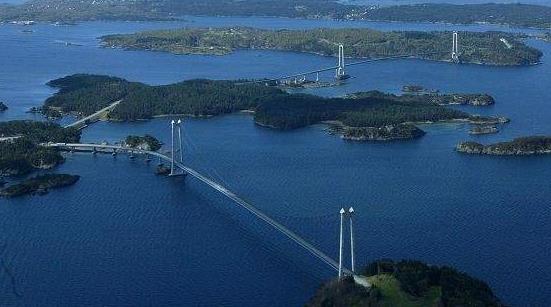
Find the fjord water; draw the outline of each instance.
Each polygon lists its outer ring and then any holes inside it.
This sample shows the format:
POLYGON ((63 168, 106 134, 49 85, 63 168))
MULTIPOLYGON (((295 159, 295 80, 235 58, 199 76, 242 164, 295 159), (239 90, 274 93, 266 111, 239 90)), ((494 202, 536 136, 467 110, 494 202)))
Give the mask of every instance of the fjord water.
MULTIPOLYGON (((368 89, 396 92, 405 84, 418 84, 448 92, 486 92, 496 97, 497 105, 487 108, 461 108, 474 113, 505 115, 513 120, 497 135, 470 137, 466 125, 426 125, 427 136, 415 141, 384 143, 351 143, 327 134, 321 125, 284 133, 257 127, 249 115, 238 114, 185 121, 186 163, 225 185, 335 258, 337 254, 338 209, 353 204, 357 211, 357 257, 360 265, 381 257, 418 259, 435 264, 449 264, 484 280, 509 304, 543 306, 550 304, 551 284, 551 261, 547 254, 551 247, 550 164, 549 157, 509 158, 466 156, 455 153, 452 148, 461 140, 497 141, 525 135, 551 134, 551 66, 546 61, 551 53, 551 45, 538 41, 528 42, 546 53, 542 65, 518 68, 500 68, 406 60, 380 62, 349 68, 354 78, 342 87, 310 91, 332 96, 368 89)), ((319 284, 333 273, 279 234, 194 179, 170 179, 153 175, 154 163, 148 167, 142 160, 129 161, 126 157, 97 156, 73 154, 55 171, 82 175, 81 181, 72 187, 42 196, 0 201, 0 250, 5 266, 0 282, 0 301, 7 305, 31 305, 46 301, 52 305, 303 305, 319 284)), ((0 119, 35 118, 24 111, 39 104, 55 91, 44 85, 48 80, 77 72, 109 74, 154 84, 163 84, 191 78, 233 79, 270 76, 334 65, 333 58, 284 52, 240 51, 228 56, 185 56, 98 48, 96 37, 104 34, 180 26, 233 25, 256 25, 268 28, 304 28, 320 26, 367 26, 363 24, 262 18, 190 18, 187 23, 88 23, 73 27, 36 26, 33 33, 21 33, 22 27, 0 25, 0 98, 11 107, 0 119)), ((168 117, 145 122, 129 123, 98 123, 84 131, 83 142, 117 141, 129 134, 152 134, 169 143, 168 117)), ((382 29, 451 29, 449 25, 367 23, 382 29)), ((488 30, 483 26, 469 26, 469 30, 488 30)))

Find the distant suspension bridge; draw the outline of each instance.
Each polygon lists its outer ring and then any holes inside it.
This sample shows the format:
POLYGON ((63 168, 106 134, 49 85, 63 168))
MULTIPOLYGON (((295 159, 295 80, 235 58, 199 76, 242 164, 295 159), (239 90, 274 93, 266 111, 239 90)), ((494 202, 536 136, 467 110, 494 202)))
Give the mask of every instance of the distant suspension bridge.
MULTIPOLYGON (((335 66, 327 67, 314 70, 296 73, 273 78, 268 78, 251 81, 248 83, 265 83, 278 82, 286 80, 294 80, 295 83, 306 80, 307 76, 315 75, 315 81, 319 81, 319 75, 324 72, 331 71, 335 71, 335 79, 339 81, 348 79, 350 77, 346 72, 346 67, 381 61, 396 59, 401 59, 414 57, 423 57, 435 55, 442 55, 448 53, 447 51, 430 52, 412 55, 413 54, 391 56, 358 61, 347 64, 345 62, 344 45, 339 43, 338 48, 337 65, 335 66)), ((454 31, 452 38, 452 47, 450 60, 455 63, 459 63, 460 52, 459 47, 459 35, 457 31, 454 31)))

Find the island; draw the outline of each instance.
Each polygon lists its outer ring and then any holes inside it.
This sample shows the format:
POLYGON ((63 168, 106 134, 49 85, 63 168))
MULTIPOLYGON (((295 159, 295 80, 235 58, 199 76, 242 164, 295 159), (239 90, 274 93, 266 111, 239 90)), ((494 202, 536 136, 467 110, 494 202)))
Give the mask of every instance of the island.
POLYGON ((154 137, 150 135, 140 136, 130 135, 125 138, 124 145, 129 147, 147 151, 157 151, 161 148, 162 144, 159 140, 154 137))
MULTIPOLYGON (((434 32, 396 31, 386 32, 362 28, 338 29, 325 28, 306 30, 270 30, 242 27, 232 28, 188 28, 172 30, 159 30, 128 34, 109 35, 101 37, 102 45, 106 47, 169 52, 175 54, 201 54, 224 55, 239 49, 252 49, 275 50, 311 53, 329 56, 336 56, 339 44, 344 44, 346 57, 370 59, 399 56, 440 61, 451 61, 450 46, 452 32, 434 32)), ((539 63, 542 56, 542 52, 521 42, 522 35, 502 32, 459 32, 461 39, 459 61, 466 63, 509 66, 530 65, 539 63)))
POLYGON ((80 132, 72 128, 64 128, 56 124, 45 122, 19 120, 17 121, 0 122, 0 176, 20 176, 28 174, 36 170, 50 169, 63 162, 64 159, 58 150, 40 145, 47 142, 64 142, 71 143, 80 141, 80 132))
POLYGON ((168 85, 153 86, 109 76, 77 74, 50 81, 49 85, 58 88, 58 92, 46 100, 42 109, 54 108, 63 112, 77 112, 84 115, 91 114, 109 105, 114 101, 121 101, 108 115, 108 119, 115 120, 132 121, 166 115, 212 116, 240 111, 251 111, 254 115, 254 122, 260 126, 284 130, 295 129, 319 123, 329 123, 344 138, 352 140, 389 140, 414 138, 423 135, 417 128, 412 126, 416 123, 449 122, 457 121, 476 123, 498 124, 506 120, 498 117, 481 117, 440 105, 423 96, 399 96, 375 91, 359 93, 338 98, 331 98, 302 94, 292 94, 275 87, 268 86, 261 82, 252 82, 245 80, 190 80, 168 85))
POLYGON ((464 142, 457 145, 456 148, 458 152, 470 154, 492 155, 503 156, 523 156, 538 155, 551 154, 551 137, 543 136, 533 136, 529 137, 525 137, 517 138, 511 141, 495 143, 496 144, 485 145, 475 142, 464 142))
POLYGON ((478 306, 499 307, 504 306, 488 285, 482 281, 447 266, 428 265, 419 261, 408 260, 396 261, 385 259, 371 263, 359 274, 367 278, 372 287, 368 288, 356 283, 352 277, 345 277, 340 280, 335 279, 323 284, 306 305, 311 307, 326 306, 401 306, 405 307, 422 306, 440 306, 444 307, 461 306, 478 306))
POLYGON ((34 194, 42 195, 48 193, 50 189, 57 189, 75 184, 80 178, 79 176, 64 174, 47 174, 27 179, 20 183, 14 184, 0 190, 0 196, 7 197, 17 197, 25 195, 34 194))
POLYGON ((473 135, 477 135, 490 134, 498 133, 499 131, 498 127, 495 125, 473 125, 470 130, 469 133, 469 134, 473 135))
POLYGON ((4 111, 8 110, 8 108, 6 104, 4 102, 0 101, 0 112, 4 112, 4 111))
POLYGON ((88 1, 74 0, 31 0, 18 5, 0 5, 0 21, 29 24, 35 21, 42 21, 62 23, 72 23, 76 21, 107 20, 157 20, 161 21, 178 19, 178 16, 267 16, 293 18, 359 20, 406 22, 431 22, 465 24, 487 23, 494 24, 505 24, 510 26, 548 29, 551 24, 551 10, 549 6, 526 4, 503 4, 499 3, 455 5, 451 4, 424 4, 389 6, 367 5, 346 5, 337 0, 185 0, 174 0, 122 1, 104 0, 88 1))

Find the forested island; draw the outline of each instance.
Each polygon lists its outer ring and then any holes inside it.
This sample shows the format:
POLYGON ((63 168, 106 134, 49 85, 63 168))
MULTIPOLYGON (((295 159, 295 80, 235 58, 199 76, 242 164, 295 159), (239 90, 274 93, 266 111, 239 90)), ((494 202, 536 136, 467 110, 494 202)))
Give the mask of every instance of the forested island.
POLYGON ((322 285, 315 295, 310 300, 307 305, 311 307, 326 306, 400 306, 404 307, 423 306, 440 306, 444 307, 461 306, 478 306, 497 307, 504 306, 486 283, 447 266, 428 265, 418 261, 405 260, 396 262, 391 260, 381 260, 369 264, 360 274, 367 277, 372 286, 368 289, 355 283, 352 277, 347 277, 339 281, 334 280, 322 285))
POLYGON ((7 110, 8 108, 6 104, 4 102, 0 101, 0 112, 3 112, 7 110))
POLYGON ((86 116, 109 105, 114 101, 122 100, 108 116, 113 120, 130 120, 149 119, 155 116, 178 114, 197 116, 211 116, 245 110, 254 111, 254 120, 259 125, 279 129, 293 129, 328 121, 334 126, 340 126, 340 132, 350 131, 343 137, 352 139, 375 140, 399 139, 422 136, 411 126, 418 122, 461 121, 477 123, 498 123, 503 120, 499 118, 474 116, 464 112, 444 107, 420 96, 398 96, 375 91, 356 94, 340 98, 328 98, 303 94, 291 94, 277 88, 254 82, 217 80, 191 80, 169 85, 153 86, 108 76, 77 74, 54 80, 48 84, 61 90, 46 100, 43 109, 54 108, 63 112, 77 112, 86 116), (374 129, 345 130, 365 127, 374 129))
POLYGON ((474 142, 464 142, 457 145, 456 150, 459 152, 471 154, 493 155, 502 156, 521 156, 536 155, 551 154, 551 137, 541 136, 534 136, 530 137, 517 138, 511 141, 495 143, 496 144, 485 145, 474 142))
POLYGON ((551 8, 547 6, 524 4, 466 4, 462 5, 444 4, 425 4, 382 7, 374 5, 346 5, 336 0, 188 0, 143 0, 129 1, 107 0, 84 1, 76 0, 31 0, 20 5, 0 5, 0 21, 22 21, 29 20, 71 23, 75 21, 106 20, 172 20, 187 15, 216 16, 271 16, 278 17, 353 20, 365 20, 415 22, 438 22, 462 24, 484 23, 503 24, 519 27, 549 28, 551 24, 551 8))
POLYGON ((63 142, 72 143, 80 141, 80 131, 70 128, 66 129, 56 124, 46 122, 26 121, 9 121, 7 122, 0 122, 0 134, 1 138, 8 138, 0 142, 0 176, 19 176, 28 174, 37 169, 51 169, 65 160, 57 150, 40 146, 41 143, 52 142, 63 142))
MULTIPOLYGON (((234 28, 191 28, 171 30, 159 30, 130 34, 108 35, 101 38, 103 46, 108 47, 169 52, 175 54, 207 54, 224 55, 239 49, 262 49, 312 53, 334 57, 338 52, 338 44, 344 44, 346 57, 363 58, 374 58, 398 56, 409 56, 422 59, 444 61, 450 61, 450 52, 451 32, 433 32, 399 31, 385 32, 368 29, 322 29, 300 30, 270 30, 242 27, 234 28)), ((497 32, 460 32, 461 48, 459 58, 461 62, 491 65, 529 65, 539 63, 542 53, 537 49, 527 46, 520 40, 521 36, 516 34, 497 32), (505 44, 503 40, 507 41, 509 45, 505 44)))
POLYGON ((48 193, 50 189, 56 189, 69 186, 75 184, 80 178, 80 176, 64 174, 47 174, 27 179, 20 183, 14 184, 0 190, 0 196, 7 197, 17 197, 30 194, 44 194, 48 193))

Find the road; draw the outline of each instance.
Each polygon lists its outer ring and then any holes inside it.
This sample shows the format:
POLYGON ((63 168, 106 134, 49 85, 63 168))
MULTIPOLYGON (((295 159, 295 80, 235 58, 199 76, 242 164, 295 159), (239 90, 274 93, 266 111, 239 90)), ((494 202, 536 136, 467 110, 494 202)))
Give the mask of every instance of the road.
POLYGON ((71 124, 65 126, 65 128, 77 127, 75 128, 80 129, 81 129, 89 123, 95 121, 99 120, 103 115, 111 111, 118 105, 122 102, 122 100, 118 100, 106 107, 94 113, 71 124))

